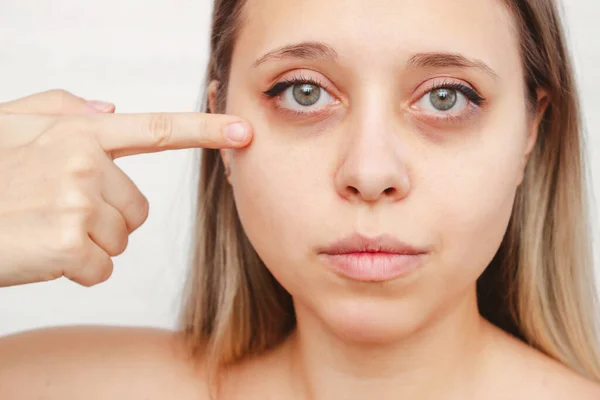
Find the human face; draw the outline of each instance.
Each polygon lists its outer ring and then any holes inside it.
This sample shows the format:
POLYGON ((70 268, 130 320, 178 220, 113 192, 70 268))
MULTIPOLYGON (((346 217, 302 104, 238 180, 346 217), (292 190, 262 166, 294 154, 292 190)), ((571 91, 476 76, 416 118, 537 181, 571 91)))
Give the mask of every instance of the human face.
POLYGON ((254 126, 254 141, 247 149, 223 151, 224 160, 232 170, 231 182, 239 215, 247 236, 270 271, 293 297, 299 320, 309 315, 343 337, 367 342, 389 340, 415 330, 473 293, 476 280, 496 253, 508 225, 517 188, 521 181, 525 160, 535 138, 526 113, 522 69, 516 30, 509 11, 499 0, 326 0, 248 0, 234 51, 225 112, 246 118, 254 126), (376 282, 350 278, 332 270, 330 261, 320 253, 325 246, 354 232, 371 238, 385 234, 428 252, 418 258, 418 267, 402 275, 376 282), (289 51, 274 57, 262 57, 275 49, 308 42, 319 43, 318 48, 289 51), (283 89, 279 82, 295 79, 312 82, 283 89))

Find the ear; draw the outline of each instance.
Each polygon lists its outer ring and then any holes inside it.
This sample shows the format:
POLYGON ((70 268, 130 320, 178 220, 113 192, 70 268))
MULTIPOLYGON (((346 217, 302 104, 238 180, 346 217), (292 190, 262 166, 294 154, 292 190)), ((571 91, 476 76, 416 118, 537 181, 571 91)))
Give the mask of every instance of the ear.
POLYGON ((231 185, 231 178, 230 180, 231 172, 230 154, 231 150, 229 149, 220 149, 219 151, 226 171, 228 170, 229 172, 228 174, 226 173, 226 178, 230 185, 231 185))
MULTIPOLYGON (((217 101, 216 101, 218 90, 220 86, 220 82, 217 80, 212 80, 209 84, 207 90, 208 104, 209 112, 215 114, 217 113, 217 101)), ((220 155, 223 161, 225 168, 230 170, 229 153, 226 149, 220 149, 220 155)), ((231 177, 227 176, 227 181, 231 184, 230 178, 231 177)))
POLYGON ((217 113, 217 101, 216 103, 217 94, 220 84, 221 83, 217 80, 212 80, 209 84, 207 90, 208 102, 209 112, 214 114, 217 113))
POLYGON ((521 168, 521 174, 519 184, 521 184, 524 177, 525 169, 535 145, 537 141, 540 125, 547 108, 550 102, 549 96, 546 90, 539 88, 537 90, 537 106, 535 112, 528 125, 528 131, 525 146, 525 151, 521 168))
POLYGON ((540 124, 547 108, 549 103, 549 96, 546 90, 542 89, 537 89, 537 107, 534 115, 530 122, 526 145, 525 158, 525 164, 526 164, 534 147, 538 137, 539 130, 540 124))

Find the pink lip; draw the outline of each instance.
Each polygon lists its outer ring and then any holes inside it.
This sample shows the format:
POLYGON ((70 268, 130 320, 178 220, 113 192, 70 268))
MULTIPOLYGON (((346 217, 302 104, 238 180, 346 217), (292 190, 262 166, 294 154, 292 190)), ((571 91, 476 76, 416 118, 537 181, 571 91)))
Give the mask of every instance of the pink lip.
POLYGON ((405 275, 417 268, 421 263, 428 250, 406 244, 389 235, 383 235, 373 238, 369 238, 359 234, 354 234, 319 250, 319 256, 325 260, 328 267, 337 274, 352 280, 378 282, 391 280, 405 275))

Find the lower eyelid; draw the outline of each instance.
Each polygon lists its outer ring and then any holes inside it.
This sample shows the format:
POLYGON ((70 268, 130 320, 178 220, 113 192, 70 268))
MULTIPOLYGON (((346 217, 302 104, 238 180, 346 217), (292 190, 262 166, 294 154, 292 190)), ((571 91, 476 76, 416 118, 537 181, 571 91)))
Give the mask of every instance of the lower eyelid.
POLYGON ((477 116, 481 111, 479 106, 473 104, 469 104, 463 112, 456 114, 440 114, 425 112, 416 113, 416 118, 423 120, 428 121, 435 123, 462 123, 467 122, 477 116))
POLYGON ((275 102, 273 107, 281 114, 296 118, 325 118, 330 116, 338 110, 337 106, 341 103, 339 102, 325 106, 313 110, 307 111, 298 111, 285 107, 283 107, 275 102))

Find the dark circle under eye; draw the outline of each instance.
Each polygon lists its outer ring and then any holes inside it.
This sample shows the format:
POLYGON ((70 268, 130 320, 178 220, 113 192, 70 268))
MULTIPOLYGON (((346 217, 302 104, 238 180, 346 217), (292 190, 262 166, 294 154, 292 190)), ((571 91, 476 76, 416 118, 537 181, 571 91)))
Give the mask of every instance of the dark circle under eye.
POLYGON ((293 95, 295 100, 300 104, 304 106, 310 106, 315 104, 319 99, 321 94, 321 90, 319 86, 311 84, 301 84, 293 86, 293 95))
POLYGON ((446 111, 452 108, 457 102, 457 95, 456 90, 452 89, 444 88, 439 88, 431 92, 430 97, 431 102, 435 108, 441 111, 446 111))

